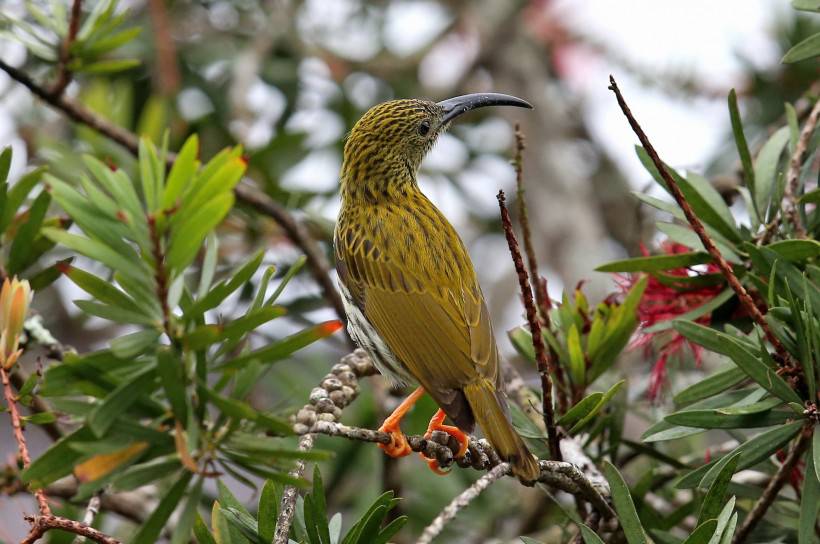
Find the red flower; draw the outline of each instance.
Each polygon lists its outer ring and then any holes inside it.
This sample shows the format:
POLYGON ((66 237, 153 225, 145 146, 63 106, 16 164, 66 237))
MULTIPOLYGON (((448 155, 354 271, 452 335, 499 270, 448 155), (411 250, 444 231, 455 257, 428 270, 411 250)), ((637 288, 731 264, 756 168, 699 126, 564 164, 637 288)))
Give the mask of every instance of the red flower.
MULTIPOLYGON (((683 283, 675 284, 674 280, 669 281, 669 277, 687 278, 695 275, 718 273, 720 268, 713 264, 707 264, 704 271, 696 271, 690 268, 680 268, 664 271, 666 278, 663 282, 653 275, 649 276, 647 286, 638 307, 639 330, 630 347, 632 348, 643 347, 648 355, 655 349, 657 357, 651 371, 647 394, 652 401, 656 400, 666 382, 668 361, 674 356, 679 356, 687 349, 691 352, 697 365, 701 363, 702 349, 672 329, 656 332, 646 332, 646 329, 658 323, 674 319, 707 303, 723 291, 723 285, 695 287, 683 283)), ((664 241, 660 248, 663 253, 670 255, 691 252, 692 248, 670 241, 664 241)), ((636 275, 617 275, 617 281, 624 292, 628 291, 640 277, 636 275)), ((711 314, 708 313, 694 320, 699 324, 708 325, 711 321, 711 314)), ((650 254, 642 244, 641 251, 646 257, 650 254)))

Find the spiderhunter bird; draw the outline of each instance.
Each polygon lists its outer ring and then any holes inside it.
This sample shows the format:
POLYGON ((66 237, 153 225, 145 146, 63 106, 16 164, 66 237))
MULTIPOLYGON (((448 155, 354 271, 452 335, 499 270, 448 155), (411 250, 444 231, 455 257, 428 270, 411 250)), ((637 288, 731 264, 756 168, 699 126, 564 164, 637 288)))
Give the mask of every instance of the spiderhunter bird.
MULTIPOLYGON (((489 106, 533 107, 522 99, 503 94, 485 93, 455 97, 438 103, 421 100, 394 100, 374 106, 354 125, 346 141, 340 181, 342 205, 334 235, 336 264, 351 336, 369 354, 381 373, 399 384, 418 384, 418 388, 385 420, 380 430, 391 434, 391 444, 379 444, 386 454, 396 458, 412 453, 399 421, 426 391, 440 407, 431 420, 427 433, 440 430, 456 438, 461 447, 456 456, 465 455, 476 422, 499 455, 511 463, 515 474, 524 481, 535 481, 539 473, 538 463, 510 423, 501 376, 499 356, 488 311, 470 257, 454 227, 417 186, 417 172, 422 161, 435 142, 455 118, 474 109, 489 106), (456 425, 444 425, 445 416, 456 425)), ((437 461, 428 459, 431 469, 440 472, 437 461)))

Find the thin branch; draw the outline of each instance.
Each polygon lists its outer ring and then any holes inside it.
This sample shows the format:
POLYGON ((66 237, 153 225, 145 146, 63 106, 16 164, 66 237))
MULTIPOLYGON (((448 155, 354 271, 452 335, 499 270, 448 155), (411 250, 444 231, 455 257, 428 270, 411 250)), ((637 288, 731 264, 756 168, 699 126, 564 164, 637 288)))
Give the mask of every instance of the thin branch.
POLYGON ((745 541, 751 532, 763 517, 774 501, 807 447, 811 436, 811 426, 803 430, 783 463, 775 475, 769 481, 763 493, 745 519, 732 540, 732 544, 739 544, 745 541))
POLYGON ((524 266, 509 214, 505 204, 505 194, 500 190, 497 196, 499 204, 502 222, 505 234, 517 274, 535 351, 538 370, 541 379, 543 416, 548 438, 550 452, 553 459, 561 461, 561 454, 555 420, 552 395, 553 386, 543 338, 540 323, 538 319, 528 278, 527 272, 524 266))
MULTIPOLYGON (((524 137, 519 124, 515 124, 515 130, 516 150, 513 162, 516 174, 519 223, 521 229, 525 252, 528 262, 530 281, 543 326, 547 328, 551 327, 549 311, 551 304, 546 287, 546 283, 539 274, 536 254, 533 246, 526 202, 523 174, 523 152, 525 148, 524 137)), ((565 393, 566 381, 562 366, 556 363, 557 356, 549 345, 548 367, 555 376, 556 380, 556 393, 559 409, 562 414, 567 408, 567 398, 565 393)))
MULTIPOLYGON (((322 250, 303 225, 285 208, 271 198, 248 185, 238 185, 234 190, 237 199, 258 212, 271 218, 281 227, 289 239, 303 251, 307 258, 307 263, 314 278, 321 288, 324 298, 328 301, 342 321, 346 323, 346 315, 341 297, 337 291, 330 276, 330 267, 322 250)), ((0 68, 16 81, 24 86, 37 97, 72 120, 89 127, 124 147, 135 156, 138 154, 138 138, 134 133, 113 124, 83 106, 72 101, 61 95, 55 96, 32 80, 26 73, 0 60, 0 68)), ((169 153, 167 157, 168 165, 172 164, 176 157, 175 153, 169 153)))
MULTIPOLYGON (((25 469, 31 464, 31 460, 23 432, 20 414, 17 406, 8 371, 4 368, 0 367, 0 377, 2 380, 4 395, 11 419, 15 439, 17 443, 20 457, 25 469)), ((44 516, 52 514, 46 496, 43 489, 38 489, 34 493, 37 500, 40 514, 44 516)))
MULTIPOLYGON (((357 397, 359 390, 358 378, 376 374, 376 370, 366 353, 359 348, 339 361, 323 379, 318 387, 314 388, 310 394, 310 402, 296 413, 294 429, 298 434, 302 434, 299 443, 299 451, 308 451, 313 447, 314 434, 309 428, 317 422, 334 424, 341 415, 342 410, 357 397)), ((293 519, 298 491, 295 486, 286 486, 281 499, 273 542, 275 544, 287 544, 288 536, 293 519)), ((300 478, 306 464, 300 460, 290 473, 291 477, 300 478)))
POLYGON ((802 238, 806 236, 806 232, 799 215, 796 201, 801 167, 806 157, 808 146, 820 118, 820 100, 817 99, 801 131, 793 153, 790 160, 787 172, 784 199, 786 203, 786 211, 795 229, 797 236, 802 238))
POLYGON ((439 514, 430 525, 425 528, 416 544, 430 544, 442 531, 447 524, 455 518, 458 513, 480 495, 485 489, 498 480, 509 473, 510 469, 509 463, 501 463, 492 469, 450 502, 439 514))
MULTIPOLYGON (((295 512, 295 508, 298 491, 295 486, 290 485, 285 487, 280 504, 278 516, 274 535, 273 544, 287 544, 289 540, 288 536, 295 512)), ((298 447, 300 451, 308 451, 313 448, 314 438, 314 434, 305 434, 300 439, 298 447)), ((305 467, 305 461, 299 460, 295 468, 289 472, 289 476, 296 478, 301 477, 305 467)))
POLYGON ((610 76, 610 84, 609 89, 614 92, 619 105, 636 135, 662 177, 693 230, 698 236, 707 251, 720 269, 722 274, 735 292, 745 310, 761 328, 783 362, 790 368, 796 368, 790 355, 781 342, 774 334, 761 312, 718 249, 681 191, 677 183, 671 175, 632 113, 625 101, 615 81, 614 77, 610 76))
POLYGON ((165 96, 171 96, 176 93, 180 85, 180 74, 177 62, 176 50, 169 22, 165 0, 148 0, 148 7, 149 15, 152 23, 154 43, 157 55, 157 77, 159 92, 165 96))
POLYGON ((41 515, 36 517, 26 516, 25 520, 33 525, 28 535, 22 540, 20 544, 32 544, 41 538, 50 530, 55 529, 69 532, 86 538, 102 544, 121 544, 121 541, 109 536, 102 532, 84 523, 48 514, 50 515, 41 515))
MULTIPOLYGON (((101 491, 94 494, 89 501, 84 514, 82 522, 85 525, 91 527, 101 507, 101 499, 102 491, 101 491)), ((82 540, 82 536, 77 536, 74 540, 72 544, 81 544, 82 540)))
POLYGON ((71 81, 72 77, 72 73, 68 66, 71 59, 71 54, 70 50, 76 38, 78 32, 82 8, 82 0, 73 0, 67 35, 61 45, 59 54, 58 67, 57 66, 58 74, 56 80, 50 91, 51 95, 55 97, 62 95, 64 91, 71 81))

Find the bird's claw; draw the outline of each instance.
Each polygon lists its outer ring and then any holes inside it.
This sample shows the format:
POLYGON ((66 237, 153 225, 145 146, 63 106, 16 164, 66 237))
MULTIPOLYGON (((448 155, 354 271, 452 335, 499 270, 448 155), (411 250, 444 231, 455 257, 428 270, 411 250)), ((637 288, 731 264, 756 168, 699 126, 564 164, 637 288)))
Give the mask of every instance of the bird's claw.
POLYGON ((403 432, 397 427, 394 428, 387 425, 384 425, 378 430, 389 434, 391 438, 391 442, 387 444, 379 443, 378 447, 383 450, 385 454, 391 457, 396 458, 404 457, 413 452, 403 432))
MULTIPOLYGON (((467 452, 469 445, 469 436, 455 426, 448 425, 444 425, 443 422, 446 416, 443 410, 439 409, 430 421, 427 431, 424 435, 425 439, 431 439, 433 431, 441 431, 454 438, 459 443, 459 448, 453 457, 457 459, 463 457, 467 452)), ((437 459, 427 457, 422 452, 420 454, 430 469, 437 474, 442 475, 447 475, 450 471, 441 469, 437 459)))

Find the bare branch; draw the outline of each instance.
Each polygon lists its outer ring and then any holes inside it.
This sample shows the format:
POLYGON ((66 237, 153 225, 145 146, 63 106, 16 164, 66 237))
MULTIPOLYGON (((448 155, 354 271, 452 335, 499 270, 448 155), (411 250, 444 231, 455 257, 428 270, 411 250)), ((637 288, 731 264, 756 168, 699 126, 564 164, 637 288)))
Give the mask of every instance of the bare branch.
MULTIPOLYGON (((525 148, 524 137, 519 124, 515 124, 515 130, 516 150, 513 163, 516 173, 518 212, 525 252, 528 263, 531 288, 534 293, 536 303, 542 323, 546 328, 550 328, 550 317, 549 312, 551 304, 546 287, 546 281, 541 278, 538 270, 537 257, 533 246, 526 202, 523 174, 523 152, 525 148)), ((566 411, 568 402, 565 390, 567 384, 562 367, 555 363, 557 356, 549 345, 548 367, 555 376, 556 382, 556 395, 559 409, 562 413, 566 411)))
POLYGON ((806 157, 808 146, 820 118, 820 99, 814 105, 801 131, 793 153, 790 160, 787 172, 784 199, 786 203, 786 212, 794 226, 797 236, 802 238, 806 236, 806 232, 799 215, 796 202, 800 171, 806 157))
POLYGON ((35 517, 28 516, 24 519, 33 525, 28 535, 22 540, 20 544, 32 544, 44 536, 47 531, 54 529, 63 530, 86 538, 102 544, 121 544, 120 541, 84 523, 79 522, 49 514, 35 517))
POLYGON ((430 544, 442 531, 447 523, 453 520, 459 512, 482 493, 485 489, 498 480, 509 473, 511 466, 507 463, 501 463, 492 469, 450 502, 439 514, 428 527, 425 528, 416 544, 430 544))
MULTIPOLYGON (((287 544, 289 539, 288 536, 295 512, 295 508, 298 492, 295 486, 290 485, 285 487, 280 504, 278 517, 274 535, 273 544, 287 544)), ((314 439, 314 434, 305 434, 300 439, 298 447, 300 451, 308 451, 313 447, 314 439)), ((288 473, 292 477, 297 478, 301 477, 305 467, 305 462, 302 460, 298 460, 296 467, 288 473)))
POLYGON ((548 438, 551 456, 556 460, 561 460, 561 454, 555 420, 552 393, 553 386, 545 347, 528 277, 513 230, 512 223, 505 202, 505 194, 500 190, 497 196, 499 204, 504 231, 517 274, 520 288, 533 341, 538 370, 541 378, 543 416, 548 438))
MULTIPOLYGON (((15 439, 18 446, 18 451, 25 469, 31 464, 31 460, 22 427, 20 414, 16 403, 16 399, 12 387, 8 371, 0 365, 0 378, 2 378, 2 382, 6 403, 9 410, 15 439)), ((42 516, 50 515, 51 511, 44 490, 38 489, 34 493, 38 503, 39 511, 42 516)))
POLYGON ((632 128, 678 204, 682 210, 687 220, 731 287, 735 292, 745 310, 761 328, 781 359, 787 367, 796 369, 791 357, 779 339, 775 336, 761 312, 718 249, 681 191, 677 183, 671 175, 632 113, 625 101, 613 77, 611 75, 609 89, 614 92, 619 105, 632 128))
MULTIPOLYGON (((84 525, 91 526, 93 523, 95 518, 99 512, 101 507, 101 500, 102 490, 92 496, 87 506, 82 522, 84 525)), ((74 540, 72 544, 81 544, 82 540, 82 536, 77 536, 74 540)))

